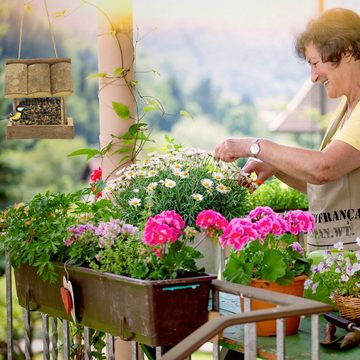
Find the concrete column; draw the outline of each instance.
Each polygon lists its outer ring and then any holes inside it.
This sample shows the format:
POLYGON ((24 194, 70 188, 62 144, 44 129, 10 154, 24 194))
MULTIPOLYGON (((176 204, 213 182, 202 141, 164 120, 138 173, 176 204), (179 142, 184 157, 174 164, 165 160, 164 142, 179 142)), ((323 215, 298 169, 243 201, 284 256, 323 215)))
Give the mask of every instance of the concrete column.
MULTIPOLYGON (((112 139, 111 134, 119 135, 125 133, 134 121, 119 118, 112 107, 112 102, 115 101, 128 107, 130 112, 130 118, 134 118, 135 105, 135 101, 131 83, 134 78, 134 58, 133 35, 132 6, 132 0, 102 0, 99 4, 98 27, 98 72, 107 74, 107 76, 99 79, 99 103, 100 125, 100 146, 102 150, 112 139), (114 73, 118 68, 122 68, 124 72, 119 75, 114 73)), ((114 145, 104 158, 102 164, 103 178, 107 179, 119 165, 119 163, 124 154, 118 155, 113 155, 114 150, 118 149, 120 145, 114 145)))
MULTIPOLYGON (((128 107, 130 112, 130 117, 134 118, 135 105, 135 101, 130 83, 134 78, 134 58, 133 35, 132 8, 132 0, 103 0, 98 2, 99 6, 98 25, 98 73, 107 73, 107 76, 99 79, 99 104, 100 126, 100 149, 104 148, 112 139, 111 134, 121 135, 126 132, 133 123, 130 119, 127 120, 119 118, 112 107, 112 102, 115 101, 128 107), (114 73, 119 68, 123 69, 126 76, 114 77, 114 73)), ((125 154, 117 155, 113 154, 114 150, 118 149, 120 145, 115 145, 108 152, 104 158, 101 165, 104 180, 113 174, 114 170, 118 168, 121 158, 125 154)), ((131 360, 131 350, 130 343, 115 339, 115 359, 120 360, 131 360)))

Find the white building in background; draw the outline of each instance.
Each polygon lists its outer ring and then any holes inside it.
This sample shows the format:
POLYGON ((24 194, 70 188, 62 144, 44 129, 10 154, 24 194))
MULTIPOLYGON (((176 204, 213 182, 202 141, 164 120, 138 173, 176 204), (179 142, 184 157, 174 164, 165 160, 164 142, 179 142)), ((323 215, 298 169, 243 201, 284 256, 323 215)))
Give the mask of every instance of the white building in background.
POLYGON ((314 110, 317 111, 320 116, 333 113, 340 101, 340 98, 336 99, 329 99, 321 83, 313 83, 309 80, 307 80, 294 97, 288 104, 285 111, 284 111, 274 118, 269 125, 269 130, 275 132, 302 134, 314 134, 318 133, 320 137, 324 129, 321 128, 319 121, 319 116, 314 116, 314 110))

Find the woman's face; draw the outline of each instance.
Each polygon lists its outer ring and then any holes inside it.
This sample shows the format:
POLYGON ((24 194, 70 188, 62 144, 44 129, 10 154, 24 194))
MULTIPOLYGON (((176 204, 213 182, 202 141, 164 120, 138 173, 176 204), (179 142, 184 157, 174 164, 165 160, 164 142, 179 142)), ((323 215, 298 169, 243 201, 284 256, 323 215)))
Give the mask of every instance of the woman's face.
POLYGON ((321 82, 324 86, 328 94, 329 98, 336 98, 340 96, 344 95, 343 87, 344 81, 343 70, 344 70, 342 60, 339 65, 337 65, 331 62, 322 62, 320 53, 317 49, 313 44, 309 44, 305 50, 305 57, 311 68, 311 79, 314 83, 317 82, 321 82))

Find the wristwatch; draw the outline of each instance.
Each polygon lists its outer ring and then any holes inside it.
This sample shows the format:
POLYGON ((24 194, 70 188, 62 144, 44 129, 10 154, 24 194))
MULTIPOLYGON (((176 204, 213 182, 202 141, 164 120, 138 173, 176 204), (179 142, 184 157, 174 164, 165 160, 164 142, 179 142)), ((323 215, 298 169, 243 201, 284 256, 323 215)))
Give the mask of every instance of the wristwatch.
POLYGON ((254 158, 258 158, 258 154, 260 153, 260 144, 261 138, 257 138, 251 145, 250 148, 250 152, 251 154, 254 158))

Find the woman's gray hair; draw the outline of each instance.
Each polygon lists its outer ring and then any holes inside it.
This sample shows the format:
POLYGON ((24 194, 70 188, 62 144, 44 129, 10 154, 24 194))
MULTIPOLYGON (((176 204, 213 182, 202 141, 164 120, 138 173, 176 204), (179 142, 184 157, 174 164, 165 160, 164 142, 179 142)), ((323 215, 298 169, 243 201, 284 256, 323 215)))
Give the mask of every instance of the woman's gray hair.
POLYGON ((331 62, 338 65, 345 54, 352 54, 356 60, 360 59, 360 16, 355 12, 348 9, 339 8, 335 8, 326 11, 317 18, 308 22, 306 30, 297 36, 295 44, 295 49, 297 54, 300 58, 305 59, 305 50, 308 45, 312 44, 320 51, 322 62, 331 62))

